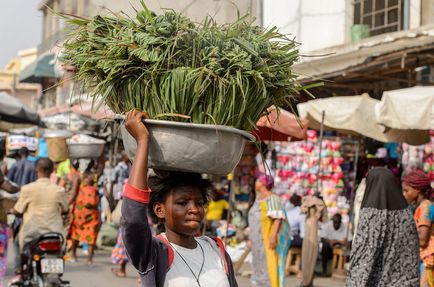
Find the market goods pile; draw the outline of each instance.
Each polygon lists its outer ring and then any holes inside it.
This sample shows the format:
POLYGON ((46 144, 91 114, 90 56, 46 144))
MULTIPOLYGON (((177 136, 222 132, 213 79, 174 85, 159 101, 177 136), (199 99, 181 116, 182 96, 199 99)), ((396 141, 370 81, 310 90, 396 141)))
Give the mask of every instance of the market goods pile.
POLYGON ((152 118, 166 119, 178 121, 190 121, 194 123, 226 125, 246 130, 253 130, 256 122, 270 105, 294 107, 294 98, 303 88, 295 80, 296 76, 292 71, 292 66, 298 58, 298 44, 278 32, 275 28, 267 31, 260 27, 254 26, 247 16, 233 23, 221 25, 208 18, 200 23, 196 23, 176 12, 168 10, 161 15, 155 15, 143 5, 143 10, 138 11, 135 19, 120 15, 112 16, 97 16, 92 19, 74 18, 69 17, 68 22, 74 25, 73 31, 64 46, 63 62, 76 68, 76 79, 84 84, 87 93, 94 97, 100 97, 115 113, 123 113, 134 107, 148 112, 152 118), (177 117, 173 114, 181 114, 189 117, 177 117))
POLYGON ((96 138, 83 134, 75 134, 77 135, 73 135, 70 139, 67 140, 68 143, 75 144, 104 144, 105 142, 106 141, 96 138))

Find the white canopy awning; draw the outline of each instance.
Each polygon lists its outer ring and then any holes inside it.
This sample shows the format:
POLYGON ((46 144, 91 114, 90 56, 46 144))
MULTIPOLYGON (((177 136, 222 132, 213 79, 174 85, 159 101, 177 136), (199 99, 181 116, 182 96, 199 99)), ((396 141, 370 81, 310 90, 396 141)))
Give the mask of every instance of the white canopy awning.
POLYGON ((378 125, 375 119, 375 106, 379 101, 369 97, 368 93, 358 96, 335 97, 313 100, 298 105, 297 107, 301 118, 307 118, 309 121, 309 127, 319 131, 321 123, 323 110, 325 112, 324 125, 325 130, 335 130, 340 132, 347 133, 369 137, 381 142, 388 142, 387 137, 383 134, 381 126, 378 125))
POLYGON ((416 86, 416 87, 387 91, 383 93, 382 100, 375 107, 375 111, 376 121, 383 126, 389 139, 399 142, 406 142, 410 144, 417 145, 430 142, 429 130, 434 129, 434 86, 416 86))
POLYGON ((383 93, 381 102, 377 104, 375 108, 377 121, 380 124, 388 128, 406 130, 427 130, 434 129, 434 86, 416 86, 416 87, 387 91, 383 93))
POLYGON ((308 101, 297 106, 301 118, 306 118, 309 122, 309 127, 316 130, 320 129, 323 111, 325 112, 324 125, 324 130, 333 130, 344 133, 360 135, 374 139, 381 142, 397 142, 401 143, 405 142, 412 145, 419 145, 429 142, 429 130, 434 128, 433 121, 434 109, 434 92, 434 87, 414 87, 414 88, 385 92, 382 102, 372 98, 367 94, 356 96, 350 96, 326 98, 308 101))

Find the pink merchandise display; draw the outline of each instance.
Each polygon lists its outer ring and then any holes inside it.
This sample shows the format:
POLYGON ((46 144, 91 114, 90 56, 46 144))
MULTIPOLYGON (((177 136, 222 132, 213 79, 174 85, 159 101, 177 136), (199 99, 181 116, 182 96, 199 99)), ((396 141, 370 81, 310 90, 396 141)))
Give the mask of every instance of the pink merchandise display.
POLYGON ((248 195, 254 187, 255 177, 255 169, 257 166, 256 162, 257 148, 254 144, 248 144, 245 148, 243 155, 239 163, 234 171, 234 178, 233 183, 234 191, 236 195, 246 195, 248 198, 248 195))
POLYGON ((434 186, 434 131, 431 131, 431 142, 425 145, 424 148, 424 159, 423 168, 425 172, 429 175, 433 186, 434 186))
POLYGON ((329 213, 334 215, 341 207, 346 205, 345 199, 339 196, 342 192, 344 187, 344 175, 341 166, 344 160, 341 154, 341 147, 342 143, 339 139, 327 140, 323 140, 322 149, 320 171, 318 166, 319 156, 319 148, 315 131, 308 131, 308 141, 292 142, 279 142, 275 143, 275 149, 277 153, 276 158, 275 185, 274 191, 286 197, 295 193, 301 196, 312 194, 316 192, 318 187, 323 197, 326 204, 329 208, 329 213))

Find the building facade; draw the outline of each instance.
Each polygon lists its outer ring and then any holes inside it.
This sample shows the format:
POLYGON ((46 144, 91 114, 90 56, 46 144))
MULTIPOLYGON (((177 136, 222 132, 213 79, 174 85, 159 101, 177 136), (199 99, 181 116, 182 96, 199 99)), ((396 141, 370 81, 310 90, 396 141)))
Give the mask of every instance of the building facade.
POLYGON ((376 98, 380 98, 383 91, 403 88, 419 85, 434 85, 433 61, 430 55, 434 52, 434 0, 329 0, 325 1, 311 0, 263 0, 263 26, 278 26, 281 32, 289 34, 300 43, 300 63, 295 66, 295 70, 300 76, 300 82, 307 84, 322 81, 325 86, 312 90, 317 97, 361 94, 365 92, 376 98))
POLYGON ((352 43, 352 32, 357 34, 357 28, 361 25, 368 25, 369 36, 373 36, 412 29, 427 25, 434 24, 434 2, 430 0, 357 0, 353 1, 341 0, 327 0, 326 3, 316 0, 263 0, 263 26, 278 26, 282 33, 293 35, 298 42, 302 43, 300 52, 314 54, 328 48, 352 43))
MULTIPOLYGON (((255 18, 257 23, 267 27, 277 26, 282 33, 288 34, 300 44, 300 62, 295 68, 300 75, 300 80, 307 84, 320 80, 327 80, 325 86, 316 91, 321 96, 360 94, 366 92, 378 97, 384 90, 434 82, 431 66, 430 49, 431 37, 434 27, 434 2, 430 0, 327 0, 327 6, 323 0, 238 0, 234 1, 222 0, 146 0, 146 6, 159 14, 164 8, 180 11, 198 22, 209 14, 219 22, 230 22, 237 18, 238 10, 241 15, 249 13, 255 18)), ((134 14, 134 8, 140 8, 140 0, 122 1, 98 0, 44 0, 38 5, 43 17, 43 35, 38 50, 39 56, 49 53, 59 54, 65 35, 65 26, 59 13, 89 17, 99 14, 118 13, 122 11, 128 14, 134 14)), ((75 102, 82 92, 73 81, 69 81, 73 74, 67 67, 61 67, 64 74, 61 81, 55 80, 56 87, 52 89, 43 88, 42 107, 47 108, 75 102)))
POLYGON ((38 106, 38 97, 41 93, 41 88, 39 84, 25 83, 20 83, 18 80, 19 73, 27 66, 37 59, 37 49, 32 47, 31 49, 23 50, 18 52, 17 57, 13 58, 9 62, 4 68, 0 69, 0 92, 5 92, 17 98, 26 105, 32 109, 36 110, 38 106))
MULTIPOLYGON (((127 14, 133 14, 135 8, 141 8, 140 0, 123 1, 103 0, 42 0, 38 8, 41 12, 43 16, 42 26, 42 38, 38 48, 38 55, 41 56, 52 53, 59 54, 61 50, 62 43, 66 37, 67 31, 64 22, 60 14, 69 14, 84 17, 91 17, 100 14, 104 15, 112 13, 120 13, 121 11, 127 14)), ((181 12, 196 21, 200 21, 207 16, 212 16, 216 21, 221 23, 233 21, 237 19, 238 12, 242 15, 248 13, 254 17, 259 24, 261 22, 262 0, 236 0, 232 1, 224 0, 146 0, 145 2, 148 8, 157 13, 161 13, 163 9, 171 9, 181 12)), ((43 110, 56 106, 68 105, 77 101, 80 96, 81 91, 74 82, 69 80, 73 76, 73 72, 64 67, 58 66, 63 74, 63 79, 55 82, 55 88, 50 88, 44 87, 44 93, 41 101, 43 110)))

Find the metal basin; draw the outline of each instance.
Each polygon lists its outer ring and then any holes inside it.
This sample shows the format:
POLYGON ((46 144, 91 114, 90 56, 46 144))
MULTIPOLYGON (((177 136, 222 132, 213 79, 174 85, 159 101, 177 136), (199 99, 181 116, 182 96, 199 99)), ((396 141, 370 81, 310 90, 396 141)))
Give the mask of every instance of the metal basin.
POLYGON ((73 136, 73 133, 69 131, 65 130, 52 130, 46 129, 45 131, 44 129, 43 136, 46 138, 69 138, 73 136))
POLYGON ((68 143, 69 157, 75 159, 81 159, 90 158, 88 159, 95 158, 99 158, 103 152, 105 144, 103 143, 68 143))
MULTIPOLYGON (((228 174, 235 168, 242 156, 246 141, 254 141, 256 138, 247 132, 225 126, 184 123, 158 120, 145 120, 145 123, 148 128, 150 134, 149 149, 149 167, 156 169, 192 172, 222 175, 228 174)), ((130 158, 134 159, 136 148, 136 141, 121 124, 121 130, 124 146, 130 158)))

